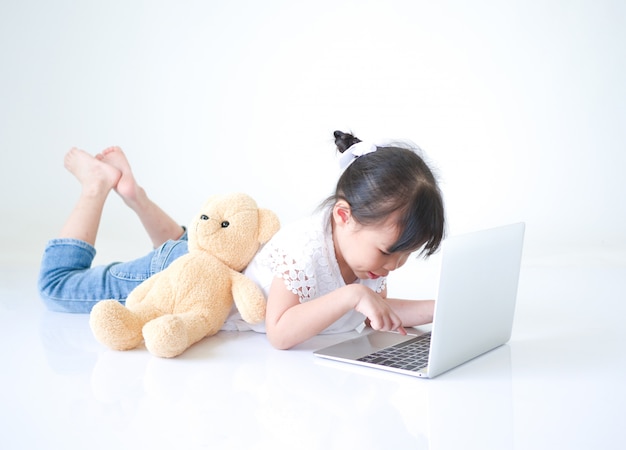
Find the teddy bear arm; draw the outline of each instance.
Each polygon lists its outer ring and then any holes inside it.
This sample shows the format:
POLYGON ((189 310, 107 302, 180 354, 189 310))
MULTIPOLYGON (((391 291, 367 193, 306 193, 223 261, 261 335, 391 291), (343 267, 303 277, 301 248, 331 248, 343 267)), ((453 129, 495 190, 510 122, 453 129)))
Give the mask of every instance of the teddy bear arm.
POLYGON ((238 272, 233 272, 232 277, 232 293, 235 304, 242 318, 247 322, 251 324, 255 324, 264 320, 266 308, 266 300, 264 295, 260 288, 249 278, 238 272))

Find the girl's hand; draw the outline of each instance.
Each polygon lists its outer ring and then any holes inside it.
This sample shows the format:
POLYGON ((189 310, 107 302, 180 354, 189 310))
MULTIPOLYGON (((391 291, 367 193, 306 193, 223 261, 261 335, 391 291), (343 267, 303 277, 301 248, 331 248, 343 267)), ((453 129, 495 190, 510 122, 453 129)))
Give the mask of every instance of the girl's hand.
POLYGON ((408 334, 402 325, 402 321, 398 315, 394 312, 384 298, 367 287, 360 285, 352 285, 359 290, 356 293, 356 301, 354 309, 367 317, 371 327, 375 330, 382 331, 396 331, 404 335, 408 334))

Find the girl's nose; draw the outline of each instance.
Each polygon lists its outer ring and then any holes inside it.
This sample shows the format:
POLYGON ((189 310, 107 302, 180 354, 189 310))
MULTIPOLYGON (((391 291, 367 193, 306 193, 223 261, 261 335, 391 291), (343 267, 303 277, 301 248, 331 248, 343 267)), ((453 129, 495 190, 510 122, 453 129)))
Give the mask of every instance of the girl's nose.
POLYGON ((394 258, 389 260, 383 265, 383 269, 388 272, 394 271, 394 270, 398 268, 399 263, 399 259, 398 258, 394 258))
POLYGON ((390 272, 395 270, 405 264, 409 256, 402 253, 398 254, 390 255, 390 257, 383 267, 386 271, 390 272))

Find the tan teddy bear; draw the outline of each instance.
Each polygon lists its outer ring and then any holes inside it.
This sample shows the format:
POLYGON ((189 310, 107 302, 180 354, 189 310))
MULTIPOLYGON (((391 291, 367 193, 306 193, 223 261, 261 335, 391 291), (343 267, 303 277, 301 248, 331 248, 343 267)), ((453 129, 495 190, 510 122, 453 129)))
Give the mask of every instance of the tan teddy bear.
POLYGON ((90 317, 90 325, 97 340, 114 350, 127 350, 135 348, 143 341, 150 352, 161 357, 173 357, 179 355, 192 345, 203 338, 217 333, 227 318, 234 302, 243 319, 250 323, 259 323, 264 319, 266 301, 262 292, 254 282, 240 273, 249 264, 261 245, 267 242, 279 229, 279 220, 272 211, 258 208, 256 202, 245 193, 209 197, 188 228, 188 243, 189 253, 175 260, 168 268, 154 275, 139 285, 129 294, 125 306, 114 300, 102 300, 93 308, 90 317))

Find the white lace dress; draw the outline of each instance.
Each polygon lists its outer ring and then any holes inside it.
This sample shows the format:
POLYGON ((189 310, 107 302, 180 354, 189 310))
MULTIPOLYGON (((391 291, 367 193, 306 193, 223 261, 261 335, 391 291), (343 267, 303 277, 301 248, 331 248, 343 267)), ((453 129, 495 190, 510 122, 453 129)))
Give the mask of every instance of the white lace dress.
MULTIPOLYGON (((259 252, 243 273, 256 282, 267 296, 274 277, 283 278, 286 288, 299 296, 300 302, 306 302, 331 292, 345 285, 335 255, 330 223, 328 213, 319 213, 307 219, 284 226, 259 252)), ((323 333, 339 333, 353 330, 363 323, 365 316, 352 310, 326 329, 323 333)), ((251 330, 265 332, 264 324, 250 325, 244 322, 234 309, 222 329, 227 330, 251 330)), ((379 293, 385 289, 386 278, 382 277, 375 280, 357 280, 356 282, 367 286, 379 293)))

